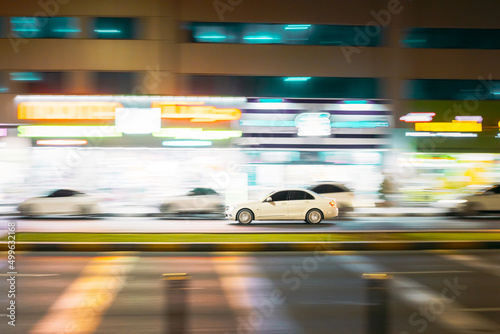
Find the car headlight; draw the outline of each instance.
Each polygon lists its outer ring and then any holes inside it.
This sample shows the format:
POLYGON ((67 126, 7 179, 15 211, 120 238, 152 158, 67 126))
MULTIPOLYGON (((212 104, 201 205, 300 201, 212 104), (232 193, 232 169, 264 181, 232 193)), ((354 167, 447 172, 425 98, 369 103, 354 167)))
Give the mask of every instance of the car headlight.
POLYGON ((228 206, 226 210, 227 211, 231 211, 235 209, 236 209, 237 206, 235 205, 230 205, 232 206, 228 206))

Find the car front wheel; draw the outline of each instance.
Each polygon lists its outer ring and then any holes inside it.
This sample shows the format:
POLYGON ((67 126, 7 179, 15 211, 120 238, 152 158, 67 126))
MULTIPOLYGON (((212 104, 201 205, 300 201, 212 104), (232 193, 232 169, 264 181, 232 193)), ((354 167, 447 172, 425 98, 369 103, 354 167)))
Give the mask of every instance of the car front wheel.
POLYGON ((247 209, 243 209, 238 212, 237 219, 240 224, 249 224, 251 223, 253 219, 253 215, 251 211, 247 209))
POLYGON ((322 213, 317 209, 312 209, 307 213, 306 218, 307 223, 312 224, 317 224, 321 222, 323 217, 322 218, 322 213))

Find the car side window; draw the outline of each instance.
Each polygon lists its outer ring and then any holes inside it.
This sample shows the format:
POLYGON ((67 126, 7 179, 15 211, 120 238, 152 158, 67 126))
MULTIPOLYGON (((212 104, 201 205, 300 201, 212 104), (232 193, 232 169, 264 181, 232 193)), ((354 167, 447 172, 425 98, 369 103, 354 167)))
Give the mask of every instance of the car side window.
POLYGON ((500 194, 500 186, 496 186, 492 188, 491 187, 490 191, 496 194, 500 194))
POLYGON ((319 185, 311 189, 313 191, 319 194, 326 193, 328 192, 328 189, 326 185, 319 185))
POLYGON ((271 196, 273 201, 274 202, 279 201, 283 201, 287 200, 288 195, 288 191, 281 191, 276 193, 271 196))
POLYGON ((308 200, 314 200, 315 198, 314 196, 306 192, 304 192, 305 196, 305 199, 308 200))
POLYGON ((204 193, 202 189, 200 188, 196 188, 188 192, 187 196, 196 196, 203 195, 204 193))
POLYGON ((57 190, 48 195, 47 197, 67 197, 72 196, 72 192, 70 190, 66 190, 62 189, 63 190, 57 190))
POLYGON ((329 188, 328 194, 329 193, 344 192, 344 190, 339 187, 332 185, 330 185, 329 188))
POLYGON ((288 194, 288 200, 304 200, 305 198, 305 192, 301 191, 289 191, 288 194))
POLYGON ((205 195, 215 195, 218 193, 212 189, 208 188, 206 188, 205 191, 205 195))

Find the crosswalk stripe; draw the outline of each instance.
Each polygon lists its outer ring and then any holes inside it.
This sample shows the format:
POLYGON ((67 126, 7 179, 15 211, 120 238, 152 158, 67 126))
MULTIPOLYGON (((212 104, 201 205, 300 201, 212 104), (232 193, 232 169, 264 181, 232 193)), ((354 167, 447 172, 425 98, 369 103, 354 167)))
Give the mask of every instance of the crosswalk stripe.
POLYGON ((259 268, 252 258, 242 257, 215 257, 212 259, 219 278, 222 289, 231 308, 237 314, 237 333, 273 333, 279 328, 280 332, 302 334, 303 330, 288 313, 284 307, 285 298, 282 291, 277 289, 274 284, 259 268))
MULTIPOLYGON (((500 327, 483 316, 473 313, 461 311, 464 307, 454 300, 446 299, 443 296, 443 292, 446 285, 443 281, 443 291, 439 293, 432 290, 426 286, 406 277, 394 276, 391 280, 391 294, 413 306, 419 311, 424 307, 434 307, 439 306, 439 312, 433 312, 440 315, 434 317, 433 321, 451 329, 455 334, 488 333, 496 333, 500 332, 500 327)), ((335 258, 341 262, 337 264, 347 270, 355 273, 359 275, 366 273, 386 273, 385 268, 380 265, 374 264, 372 260, 363 256, 339 256, 335 258)), ((410 315, 409 322, 412 326, 419 321, 422 325, 421 329, 428 325, 428 321, 422 317, 412 320, 410 315)))
POLYGON ((61 334, 65 333, 80 334, 89 334, 94 333, 101 321, 103 313, 107 310, 114 300, 116 296, 125 284, 128 273, 133 269, 138 257, 124 256, 100 256, 92 259, 84 268, 81 274, 63 293, 50 308, 47 314, 34 326, 30 332, 32 334, 61 334))
POLYGON ((500 265, 491 262, 479 257, 473 255, 459 254, 449 254, 445 253, 440 255, 441 257, 451 261, 458 262, 468 267, 483 271, 500 277, 500 265))

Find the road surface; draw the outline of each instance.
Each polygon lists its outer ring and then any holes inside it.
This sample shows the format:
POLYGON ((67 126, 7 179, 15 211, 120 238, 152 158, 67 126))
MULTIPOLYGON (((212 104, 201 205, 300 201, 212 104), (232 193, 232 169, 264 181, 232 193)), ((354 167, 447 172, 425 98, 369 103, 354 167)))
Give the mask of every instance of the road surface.
POLYGON ((389 273, 393 278, 388 282, 390 333, 403 334, 424 333, 429 334, 500 333, 500 254, 496 251, 421 252, 353 252, 307 253, 299 252, 277 253, 116 253, 23 253, 16 256, 15 299, 8 298, 9 284, 5 256, 0 264, 0 274, 4 277, 0 281, 0 332, 4 334, 19 333, 51 334, 66 333, 133 334, 151 334, 164 333, 167 324, 164 314, 165 301, 173 295, 165 292, 162 273, 188 273, 191 278, 186 289, 189 333, 287 333, 340 334, 365 333, 367 308, 373 303, 367 299, 366 282, 360 276, 365 273, 389 273), (6 305, 11 299, 15 301, 16 328, 8 325, 6 305))
POLYGON ((196 218, 172 219, 152 218, 154 217, 106 218, 95 219, 77 218, 73 219, 61 218, 25 219, 14 217, 1 217, 0 222, 0 232, 6 230, 7 222, 13 220, 17 221, 17 232, 96 232, 119 233, 125 232, 134 233, 165 233, 169 232, 178 233, 216 233, 258 233, 273 232, 277 233, 298 232, 376 231, 390 231, 426 230, 435 229, 442 230, 465 229, 473 229, 496 230, 500 229, 500 218, 490 218, 465 219, 449 217, 399 217, 347 218, 330 221, 324 221, 320 224, 314 225, 307 224, 301 221, 264 222, 254 222, 249 225, 240 225, 233 221, 196 218))

